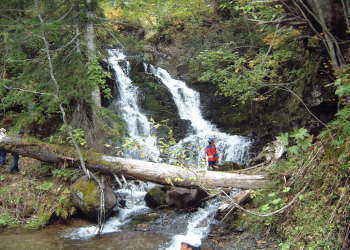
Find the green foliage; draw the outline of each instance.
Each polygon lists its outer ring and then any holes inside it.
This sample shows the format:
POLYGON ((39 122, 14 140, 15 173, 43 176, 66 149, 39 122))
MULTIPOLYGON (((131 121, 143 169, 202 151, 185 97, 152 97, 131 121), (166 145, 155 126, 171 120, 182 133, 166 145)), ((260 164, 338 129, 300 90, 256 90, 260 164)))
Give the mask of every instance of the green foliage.
POLYGON ((294 130, 291 134, 285 133, 284 133, 277 137, 277 138, 283 145, 287 147, 286 150, 291 156, 296 156, 306 152, 312 145, 313 136, 309 134, 307 130, 304 128, 300 128, 298 129, 294 129, 294 130))
MULTIPOLYGON (((286 189, 274 191, 275 192, 271 192, 271 190, 263 189, 259 190, 257 190, 252 192, 251 197, 254 198, 254 202, 255 206, 258 206, 258 211, 263 214, 266 214, 277 210, 281 208, 285 205, 286 196, 289 191, 286 192, 286 189)), ((268 217, 260 217, 256 218, 261 224, 256 226, 258 227, 256 228, 276 226, 274 224, 278 220, 278 216, 272 216, 268 217)))
POLYGON ((104 71, 98 61, 98 58, 91 58, 89 62, 87 68, 87 82, 91 87, 95 87, 96 85, 100 87, 106 99, 111 99, 112 97, 111 89, 106 85, 106 78, 111 77, 111 73, 104 71))
POLYGON ((19 223, 17 219, 10 214, 6 212, 0 214, 0 228, 9 227, 9 228, 18 226, 19 223))
POLYGON ((63 124, 59 129, 59 133, 51 136, 50 137, 49 141, 52 143, 66 144, 73 145, 73 138, 79 146, 84 146, 88 143, 87 142, 85 138, 85 132, 84 130, 79 128, 75 129, 74 129, 70 126, 63 124), (72 138, 69 134, 70 130, 72 134, 72 138))
POLYGON ((295 86, 294 82, 298 79, 305 77, 315 71, 305 71, 305 64, 302 68, 300 64, 304 59, 299 55, 300 51, 293 46, 288 49, 280 49, 271 54, 267 54, 266 50, 262 48, 259 52, 252 54, 248 53, 242 54, 236 51, 226 49, 222 49, 214 51, 202 51, 192 62, 192 71, 197 71, 201 72, 199 80, 212 82, 218 86, 220 94, 232 97, 241 103, 245 103, 251 101, 261 101, 269 99, 280 90, 278 83, 290 83, 291 87, 295 86))
POLYGON ((44 214, 38 217, 39 218, 34 218, 32 219, 24 225, 24 228, 30 230, 37 230, 43 228, 48 222, 50 218, 51 217, 46 214, 44 214))
POLYGON ((45 182, 41 184, 37 186, 36 185, 36 189, 44 191, 51 191, 53 189, 54 185, 52 182, 45 182))
POLYGON ((53 207, 54 207, 54 213, 55 213, 57 217, 59 217, 63 219, 67 219, 76 212, 76 210, 72 203, 70 199, 70 193, 69 189, 65 188, 63 191, 59 196, 53 207))
MULTIPOLYGON (((53 1, 39 1, 37 7, 32 0, 24 4, 22 0, 1 2, 0 14, 7 18, 1 18, 0 23, 2 30, 0 34, 0 64, 1 68, 0 91, 1 98, 0 107, 16 124, 11 124, 20 127, 34 127, 41 131, 40 126, 47 128, 49 124, 57 124, 61 119, 57 103, 63 103, 67 113, 67 119, 78 103, 91 103, 91 91, 99 86, 106 98, 111 98, 111 92, 104 82, 108 74, 104 72, 99 62, 106 50, 101 48, 104 53, 97 53, 98 58, 89 58, 86 52, 86 43, 84 43, 87 17, 86 18, 87 8, 95 12, 96 16, 101 17, 101 13, 98 5, 93 7, 86 6, 85 1, 67 1, 63 0, 53 1), (48 40, 50 59, 45 50, 43 35, 48 40), (58 85, 54 84, 53 76, 58 85), (43 21, 38 18, 39 13, 43 21)), ((100 30, 106 29, 106 25, 100 23, 94 27, 98 37, 100 30)), ((97 46, 99 41, 104 42, 112 38, 96 37, 97 46)), ((88 21, 98 23, 98 19, 94 18, 88 21)), ((100 1, 92 1, 97 5, 100 1)))
POLYGON ((173 20, 194 19, 198 17, 198 13, 203 12, 210 11, 210 6, 206 1, 202 0, 194 0, 190 1, 186 0, 134 0, 130 1, 115 1, 112 5, 111 3, 107 3, 103 5, 105 9, 107 16, 116 17, 122 17, 130 20, 144 23, 148 25, 156 25, 156 26, 164 20, 173 20))
POLYGON ((264 1, 244 0, 240 0, 236 1, 228 1, 231 3, 230 5, 234 10, 238 11, 249 18, 253 19, 262 20, 271 20, 276 18, 279 14, 283 13, 283 5, 277 2, 276 3, 268 4, 264 3, 264 1), (232 2, 236 2, 236 4, 232 5, 232 2))
POLYGON ((73 177, 76 172, 75 170, 67 169, 55 169, 51 171, 53 172, 52 173, 54 177, 57 177, 62 179, 66 181, 67 181, 72 177, 73 177))

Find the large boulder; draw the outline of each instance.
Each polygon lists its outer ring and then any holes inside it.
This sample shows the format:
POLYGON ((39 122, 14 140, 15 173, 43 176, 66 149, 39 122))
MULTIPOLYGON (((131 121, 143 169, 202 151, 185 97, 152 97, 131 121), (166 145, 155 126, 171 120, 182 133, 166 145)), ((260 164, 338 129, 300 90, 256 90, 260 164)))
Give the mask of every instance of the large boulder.
POLYGON ((166 193, 168 189, 168 187, 162 186, 156 186, 148 191, 145 197, 145 201, 148 207, 152 208, 156 208, 167 205, 166 200, 166 193))
POLYGON ((192 207, 196 207, 200 206, 204 198, 208 196, 207 192, 201 189, 190 189, 178 187, 173 187, 167 192, 166 201, 169 206, 175 206, 176 208, 183 209, 192 207))
MULTIPOLYGON (((94 180, 90 180, 85 176, 79 179, 73 184, 72 184, 70 188, 71 192, 71 198, 72 202, 76 208, 80 211, 89 219, 95 222, 99 221, 98 220, 98 216, 100 209, 100 197, 101 193, 98 185, 94 180)), ((117 199, 112 189, 109 185, 105 184, 104 192, 104 196, 105 204, 104 203, 105 211, 105 215, 107 219, 112 213, 113 209, 117 203, 117 199)))
POLYGON ((257 156, 250 160, 249 165, 252 166, 264 163, 265 165, 277 162, 284 154, 285 152, 285 147, 278 139, 267 144, 257 156))

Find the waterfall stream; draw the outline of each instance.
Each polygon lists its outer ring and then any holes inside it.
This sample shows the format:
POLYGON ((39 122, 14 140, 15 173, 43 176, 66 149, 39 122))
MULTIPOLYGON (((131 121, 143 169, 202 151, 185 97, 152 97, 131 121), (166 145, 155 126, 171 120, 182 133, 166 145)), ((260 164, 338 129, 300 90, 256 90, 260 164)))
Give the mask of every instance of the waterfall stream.
POLYGON ((152 65, 144 64, 145 70, 154 75, 167 87, 172 95, 179 112, 181 119, 190 120, 194 133, 189 135, 178 143, 175 147, 187 149, 187 152, 191 152, 193 160, 192 163, 197 166, 205 165, 205 149, 208 139, 211 138, 215 139, 217 148, 220 156, 219 160, 222 162, 229 161, 243 164, 247 161, 249 149, 251 143, 250 140, 244 137, 235 135, 230 135, 219 131, 216 126, 203 118, 200 107, 200 97, 199 93, 187 87, 185 82, 172 78, 166 70, 152 65))
MULTIPOLYGON (((120 189, 117 189, 115 192, 118 197, 126 201, 125 208, 118 208, 118 217, 113 217, 106 221, 102 230, 102 234, 106 234, 120 231, 120 227, 126 224, 131 221, 134 216, 147 213, 152 210, 145 205, 144 197, 149 189, 155 186, 154 184, 141 182, 129 182, 128 185, 120 189)), ((66 238, 75 239, 87 239, 96 236, 98 230, 97 226, 92 225, 92 226, 83 227, 67 231, 65 235, 66 238)))
POLYGON ((137 102, 138 98, 138 91, 137 87, 133 85, 132 81, 129 76, 130 72, 130 64, 126 59, 125 53, 118 49, 108 49, 109 57, 108 61, 113 68, 115 75, 115 82, 119 94, 119 98, 115 98, 112 105, 114 109, 119 111, 119 112, 126 122, 129 135, 136 143, 140 145, 139 150, 129 150, 124 152, 126 157, 137 159, 148 159, 156 162, 159 161, 159 157, 160 153, 157 147, 157 138, 151 134, 151 125, 147 118, 140 110, 137 102))
MULTIPOLYGON (((166 70, 145 64, 146 72, 154 75, 167 87, 173 98, 181 118, 190 121, 193 132, 173 147, 178 148, 185 148, 192 153, 192 165, 201 166, 205 159, 205 148, 209 138, 215 138, 220 156, 220 161, 230 161, 243 163, 247 160, 250 141, 244 137, 226 134, 219 131, 215 125, 203 118, 200 108, 200 97, 199 93, 187 87, 185 83, 172 78, 166 70)), ((136 159, 146 159, 157 162, 161 161, 156 137, 151 133, 152 126, 148 119, 141 111, 138 105, 138 90, 130 78, 130 65, 125 54, 119 49, 108 49, 109 57, 108 61, 115 72, 115 80, 119 95, 113 102, 112 106, 126 121, 129 136, 141 146, 141 151, 130 150, 124 151, 124 156, 136 159)), ((175 217, 165 215, 172 219, 173 223, 184 224, 179 230, 166 234, 166 241, 159 245, 157 249, 178 250, 181 242, 179 236, 184 236, 205 239, 210 231, 210 227, 214 220, 215 214, 221 202, 215 199, 207 202, 203 208, 199 208, 197 212, 184 214, 184 216, 175 215, 175 217)), ((147 190, 157 184, 140 183, 136 184, 131 182, 128 186, 114 191, 117 195, 126 201, 126 207, 118 209, 119 213, 117 217, 113 217, 106 221, 102 233, 106 234, 120 231, 122 227, 129 223, 135 215, 148 213, 152 210, 146 206, 144 199, 147 190)), ((87 226, 65 232, 65 237, 71 239, 89 239, 97 234, 97 226, 87 226)), ((161 229, 160 233, 164 234, 168 230, 161 229)))

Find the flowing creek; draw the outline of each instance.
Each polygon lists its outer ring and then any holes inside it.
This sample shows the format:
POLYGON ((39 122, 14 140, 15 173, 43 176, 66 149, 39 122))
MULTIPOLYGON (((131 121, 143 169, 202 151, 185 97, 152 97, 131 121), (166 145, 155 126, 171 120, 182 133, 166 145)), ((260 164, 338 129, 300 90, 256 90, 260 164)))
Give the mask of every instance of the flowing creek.
MULTIPOLYGON (((210 231, 210 227, 215 221, 214 217, 221 202, 214 199, 206 202, 205 206, 192 213, 186 213, 174 211, 161 212, 153 221, 142 224, 144 228, 131 225, 135 217, 152 213, 151 209, 146 206, 144 199, 146 192, 156 184, 137 182, 128 182, 123 188, 115 190, 116 194, 123 198, 126 202, 126 208, 118 208, 118 215, 107 220, 104 226, 101 237, 96 237, 97 228, 93 225, 77 226, 52 226, 40 232, 27 232, 19 234, 0 234, 0 249, 147 249, 161 249, 176 250, 180 248, 179 235, 201 238, 204 242, 210 231)), ((203 119, 200 109, 200 99, 199 93, 187 87, 185 83, 172 78, 166 70, 144 63, 146 73, 152 74, 159 80, 159 84, 164 84, 172 95, 181 118, 190 121, 193 133, 180 141, 174 148, 185 148, 192 153, 192 159, 190 163, 194 167, 206 168, 204 151, 208 138, 215 138, 221 161, 231 161, 243 164, 248 158, 249 147, 251 142, 244 137, 222 133, 211 123, 203 119)), ((130 66, 124 53, 117 49, 110 49, 109 54, 109 62, 115 73, 115 80, 119 95, 114 100, 112 107, 119 112, 126 122, 130 138, 140 145, 141 151, 128 150, 123 153, 125 157, 137 159, 145 159, 156 162, 162 161, 157 144, 157 138, 152 132, 152 126, 147 117, 140 110, 138 106, 138 90, 133 84, 129 76, 130 66)))

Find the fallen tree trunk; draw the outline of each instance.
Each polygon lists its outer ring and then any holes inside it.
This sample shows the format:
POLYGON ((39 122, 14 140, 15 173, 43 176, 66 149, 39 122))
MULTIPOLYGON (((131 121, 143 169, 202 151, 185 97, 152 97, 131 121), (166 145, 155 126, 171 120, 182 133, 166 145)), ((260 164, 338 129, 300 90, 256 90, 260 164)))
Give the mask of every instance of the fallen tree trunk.
MULTIPOLYGON (((204 186, 208 188, 216 188, 221 187, 251 189, 262 188, 267 186, 268 182, 267 178, 262 175, 251 175, 227 173, 215 171, 208 171, 198 170, 161 163, 156 163, 138 160, 115 157, 103 155, 95 152, 85 151, 83 153, 87 168, 109 174, 121 174, 133 177, 140 180, 155 182, 155 183, 189 187, 204 186)), ((33 143, 22 140, 9 137, 4 137, 0 139, 0 148, 9 152, 15 152, 25 157, 33 158, 45 162, 54 164, 58 163, 63 164, 67 164, 75 167, 79 166, 79 159, 74 149, 70 147, 66 147, 38 142, 33 143)))
POLYGON ((218 210, 219 213, 226 213, 230 211, 230 209, 232 213, 232 205, 230 204, 232 201, 237 204, 241 206, 242 206, 251 200, 251 196, 250 196, 252 192, 251 190, 244 190, 240 192, 230 200, 220 206, 218 210))

